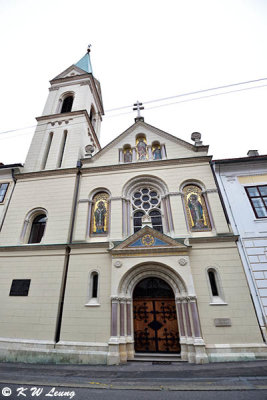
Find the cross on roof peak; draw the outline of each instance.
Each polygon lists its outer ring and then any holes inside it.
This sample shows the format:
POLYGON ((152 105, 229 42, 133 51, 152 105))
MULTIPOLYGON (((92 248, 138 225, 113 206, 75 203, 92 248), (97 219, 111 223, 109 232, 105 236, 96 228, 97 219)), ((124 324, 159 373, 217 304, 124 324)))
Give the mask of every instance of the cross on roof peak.
POLYGON ((143 103, 142 103, 137 100, 135 104, 134 102, 133 109, 135 111, 137 111, 137 117, 135 119, 136 122, 142 120, 140 121, 144 121, 144 117, 141 116, 140 111, 145 109, 144 108, 143 103))

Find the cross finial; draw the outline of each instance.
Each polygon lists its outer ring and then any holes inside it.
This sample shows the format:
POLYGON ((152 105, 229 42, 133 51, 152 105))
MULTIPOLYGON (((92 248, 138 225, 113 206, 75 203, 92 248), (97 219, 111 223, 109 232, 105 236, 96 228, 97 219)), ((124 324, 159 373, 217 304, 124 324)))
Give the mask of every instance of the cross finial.
POLYGON ((140 111, 145 109, 144 108, 143 103, 142 103, 137 100, 136 104, 135 102, 134 105, 133 110, 136 111, 137 111, 137 118, 136 116, 135 121, 139 121, 140 120, 144 121, 144 118, 141 116, 140 111))
POLYGON ((90 43, 87 47, 87 53, 89 53, 91 48, 91 44, 90 43))

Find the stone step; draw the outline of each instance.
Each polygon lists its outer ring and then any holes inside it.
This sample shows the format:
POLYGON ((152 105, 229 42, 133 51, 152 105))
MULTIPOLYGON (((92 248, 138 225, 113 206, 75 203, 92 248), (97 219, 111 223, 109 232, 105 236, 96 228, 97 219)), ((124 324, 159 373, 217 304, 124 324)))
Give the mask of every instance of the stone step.
POLYGON ((154 353, 156 354, 150 353, 136 353, 134 359, 131 361, 142 362, 161 362, 165 363, 170 362, 170 363, 175 362, 182 362, 181 358, 179 354, 164 354, 154 353))

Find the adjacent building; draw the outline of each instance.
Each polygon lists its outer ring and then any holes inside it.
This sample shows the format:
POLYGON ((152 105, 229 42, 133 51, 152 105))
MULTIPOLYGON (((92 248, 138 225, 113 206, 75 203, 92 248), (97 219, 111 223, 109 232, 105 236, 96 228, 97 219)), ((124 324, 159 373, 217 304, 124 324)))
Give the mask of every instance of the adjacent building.
POLYGON ((239 239, 237 243, 246 274, 258 319, 265 341, 266 339, 267 294, 267 156, 258 154, 257 150, 250 150, 246 157, 230 159, 225 159, 213 161, 213 166, 234 234, 239 235, 239 239))

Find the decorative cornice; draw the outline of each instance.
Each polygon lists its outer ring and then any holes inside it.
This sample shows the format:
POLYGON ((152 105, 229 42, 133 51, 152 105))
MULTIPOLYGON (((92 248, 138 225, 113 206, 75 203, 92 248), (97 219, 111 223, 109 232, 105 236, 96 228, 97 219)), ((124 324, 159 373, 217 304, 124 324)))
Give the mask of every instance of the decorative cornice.
POLYGON ((122 197, 120 196, 116 196, 118 197, 111 197, 110 196, 109 201, 113 201, 122 200, 122 197))
POLYGON ((214 189, 207 189, 202 191, 202 194, 208 193, 206 194, 213 193, 218 193, 218 189, 216 188, 212 188, 214 189))
POLYGON ((62 168, 61 169, 51 170, 34 171, 32 172, 19 173, 15 174, 16 179, 19 180, 27 179, 38 178, 54 176, 58 176, 63 175, 63 176, 70 175, 75 175, 77 171, 77 169, 75 168, 65 168, 67 169, 62 168))
POLYGON ((171 196, 179 196, 184 197, 184 193, 182 192, 170 192, 165 195, 168 196, 168 195, 171 196))
POLYGON ((83 166, 82 169, 88 173, 92 173, 99 172, 122 170, 140 169, 142 168, 153 169, 153 167, 158 168, 159 166, 178 165, 182 165, 202 163, 207 163, 211 160, 211 156, 202 156, 183 158, 173 159, 157 160, 153 160, 149 161, 128 163, 122 164, 118 164, 98 166, 93 167, 94 155, 93 158, 89 160, 87 159, 82 159, 83 166), (88 163, 92 164, 89 167, 85 167, 88 163))
POLYGON ((88 248, 104 248, 108 250, 109 243, 107 242, 76 242, 78 243, 52 244, 26 244, 6 246, 0 246, 0 252, 12 252, 29 251, 34 252, 32 251, 54 250, 59 250, 67 248, 73 249, 88 248))
POLYGON ((235 242, 238 240, 239 236, 240 235, 227 234, 225 235, 221 235, 202 237, 189 237, 190 245, 192 245, 196 243, 202 243, 221 242, 235 242))
POLYGON ((180 255, 184 255, 184 256, 188 255, 188 250, 178 248, 166 247, 168 246, 164 247, 155 247, 149 248, 145 247, 133 248, 134 249, 129 248, 121 250, 117 249, 119 250, 114 249, 111 251, 112 255, 113 256, 122 258, 127 257, 147 257, 156 256, 161 255, 159 256, 175 255, 179 254, 180 255))
MULTIPOLYGON (((61 118, 65 121, 68 117, 79 116, 84 115, 86 119, 91 131, 93 135, 93 138, 99 150, 101 149, 101 146, 92 124, 89 116, 87 110, 76 110, 78 111, 73 111, 66 113, 61 113, 46 115, 38 117, 36 117, 36 119, 39 123, 39 121, 44 121, 48 120, 47 123, 55 122, 57 121, 50 121, 52 120, 61 118)), ((85 157, 83 160, 87 160, 85 157)))
POLYGON ((93 203, 93 201, 88 199, 82 199, 78 200, 78 203, 93 203))

